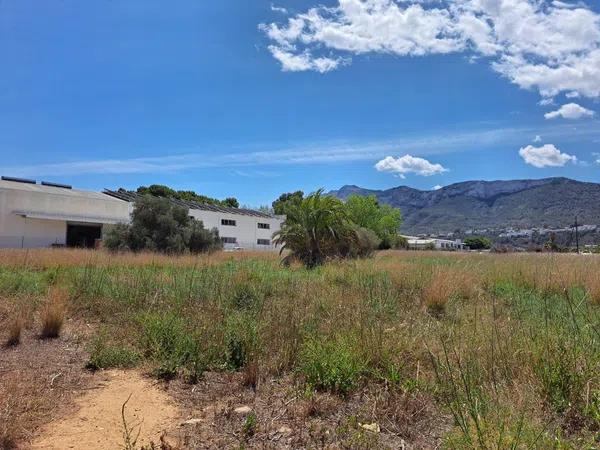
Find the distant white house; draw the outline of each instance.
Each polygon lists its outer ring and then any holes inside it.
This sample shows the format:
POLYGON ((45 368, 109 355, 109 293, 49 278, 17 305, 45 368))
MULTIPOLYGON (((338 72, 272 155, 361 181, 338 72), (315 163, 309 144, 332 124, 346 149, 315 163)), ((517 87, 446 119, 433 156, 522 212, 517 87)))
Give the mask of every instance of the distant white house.
MULTIPOLYGON (((125 191, 114 191, 94 192, 75 189, 66 185, 5 177, 0 178, 0 248, 32 248, 59 246, 93 247, 110 225, 129 222, 136 195, 125 191)), ((272 241, 273 234, 280 229, 283 218, 258 211, 240 208, 233 208, 173 200, 176 203, 188 208, 190 216, 201 221, 207 229, 217 228, 225 248, 237 248, 271 250, 275 248, 272 241)))
POLYGON ((454 251, 467 250, 467 246, 460 240, 451 240, 434 238, 430 238, 410 236, 402 236, 407 240, 408 248, 412 250, 423 250, 432 248, 432 246, 437 250, 454 251))

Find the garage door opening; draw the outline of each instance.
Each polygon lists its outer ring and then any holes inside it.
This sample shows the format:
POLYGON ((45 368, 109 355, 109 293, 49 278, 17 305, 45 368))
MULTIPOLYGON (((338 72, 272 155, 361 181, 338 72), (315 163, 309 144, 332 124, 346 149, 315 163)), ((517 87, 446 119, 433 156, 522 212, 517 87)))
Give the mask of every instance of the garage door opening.
POLYGON ((83 225, 67 224, 67 236, 66 243, 68 247, 94 248, 96 240, 101 238, 101 225, 83 225))

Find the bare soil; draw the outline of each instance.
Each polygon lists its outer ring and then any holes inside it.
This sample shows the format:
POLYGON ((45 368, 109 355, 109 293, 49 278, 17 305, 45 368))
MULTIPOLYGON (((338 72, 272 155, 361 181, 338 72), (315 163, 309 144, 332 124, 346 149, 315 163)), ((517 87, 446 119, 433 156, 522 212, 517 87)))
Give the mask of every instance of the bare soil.
POLYGON ((41 428, 31 447, 34 450, 85 449, 89 450, 116 449, 124 445, 124 427, 121 411, 122 406, 125 402, 125 419, 128 427, 131 431, 131 439, 136 441, 137 446, 147 445, 151 442, 157 443, 164 432, 178 423, 178 408, 165 392, 147 378, 135 371, 109 371, 96 374, 95 386, 75 400, 76 412, 56 421, 50 422, 41 428))

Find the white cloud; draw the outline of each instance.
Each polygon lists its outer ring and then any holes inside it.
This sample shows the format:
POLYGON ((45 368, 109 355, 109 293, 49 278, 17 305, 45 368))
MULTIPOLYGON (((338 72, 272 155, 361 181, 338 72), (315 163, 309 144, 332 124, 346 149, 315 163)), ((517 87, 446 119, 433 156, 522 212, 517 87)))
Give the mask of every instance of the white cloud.
POLYGON ((538 143, 542 141, 542 139, 540 135, 536 135, 533 140, 534 143, 538 143))
POLYGON ((543 116, 547 119, 552 119, 560 117, 567 119, 579 119, 585 117, 593 117, 595 114, 595 112, 585 108, 575 103, 570 103, 562 106, 557 110, 547 113, 543 116))
POLYGON ((442 186, 438 184, 438 185, 433 186, 432 189, 433 190, 438 190, 442 188, 444 186, 442 186))
MULTIPOLYGON (((311 59, 320 58, 319 52, 335 52, 341 57, 370 53, 384 53, 402 56, 416 56, 457 52, 469 53, 469 61, 490 60, 493 69, 522 88, 538 90, 543 97, 551 97, 563 92, 591 97, 600 97, 600 15, 581 2, 573 3, 544 0, 440 0, 433 2, 414 0, 338 0, 337 5, 329 7, 317 6, 291 17, 286 24, 262 24, 261 28, 280 50, 311 59)), ((284 70, 297 70, 298 65, 291 61, 293 69, 287 66, 289 59, 278 58, 284 70)), ((302 70, 318 70, 317 66, 305 63, 302 70)))
POLYGON ((286 8, 282 7, 275 6, 274 4, 271 4, 271 10, 274 12, 282 13, 283 14, 287 14, 288 12, 286 8))
MULTIPOLYGON (((480 151, 484 148, 511 145, 517 146, 537 132, 542 132, 545 140, 560 139, 573 135, 572 125, 562 123, 533 128, 527 127, 493 128, 470 131, 432 132, 428 134, 404 134, 402 138, 393 138, 369 141, 340 142, 334 141, 324 141, 304 143, 284 148, 278 148, 268 144, 260 145, 267 150, 256 151, 252 146, 236 152, 230 152, 220 149, 203 150, 199 149, 170 149, 162 155, 144 156, 143 149, 134 152, 141 156, 119 159, 113 158, 32 164, 28 165, 2 166, 0 161, 0 174, 27 177, 36 177, 45 175, 62 176, 89 174, 175 173, 214 168, 233 170, 240 168, 255 168, 260 167, 270 171, 273 166, 292 165, 336 164, 345 162, 377 160, 391 154, 399 148, 424 156, 463 152, 480 151)), ((580 123, 577 129, 578 135, 593 142, 600 142, 600 129, 594 121, 580 123)))
POLYGON ((563 153, 552 144, 547 144, 540 147, 536 147, 529 145, 519 150, 519 154, 527 164, 531 165, 537 168, 552 167, 561 167, 565 165, 569 162, 577 163, 577 159, 575 156, 563 153))
POLYGON ((289 71, 293 72, 311 70, 323 73, 336 69, 344 60, 340 58, 334 59, 326 57, 321 57, 315 58, 307 51, 300 54, 294 54, 294 53, 273 45, 268 47, 274 57, 281 63, 284 71, 289 71))
POLYGON ((395 158, 389 155, 375 164, 376 170, 382 172, 389 172, 404 178, 407 173, 414 173, 423 176, 429 176, 442 173, 448 171, 448 170, 441 165, 432 163, 425 159, 406 154, 403 157, 395 158))

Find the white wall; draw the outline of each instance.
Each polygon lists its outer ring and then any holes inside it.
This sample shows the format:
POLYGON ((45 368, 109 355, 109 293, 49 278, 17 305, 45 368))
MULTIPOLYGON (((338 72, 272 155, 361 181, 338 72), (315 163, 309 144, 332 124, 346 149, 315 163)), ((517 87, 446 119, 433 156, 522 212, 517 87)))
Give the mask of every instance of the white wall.
POLYGON ((237 244, 225 244, 225 248, 230 248, 237 245, 247 249, 258 249, 271 250, 275 248, 272 242, 272 235, 280 229, 282 220, 274 217, 273 218, 223 213, 218 212, 190 209, 189 214, 196 219, 202 221, 205 228, 211 229, 216 227, 219 231, 220 237, 233 237, 237 239, 237 244), (222 219, 228 219, 237 221, 235 226, 229 226, 220 224, 222 219), (272 245, 258 245, 257 239, 268 239, 272 245), (271 229, 266 229, 258 228, 258 223, 268 223, 271 229))
POLYGON ((44 190, 37 185, 29 189, 39 189, 39 191, 14 188, 7 189, 0 187, 0 248, 25 248, 48 247, 54 244, 66 244, 67 220, 53 220, 25 217, 14 213, 16 211, 80 217, 120 217, 124 221, 128 221, 128 207, 127 203, 106 197, 96 193, 90 193, 89 198, 79 191, 62 193, 59 188, 51 188, 44 190))

